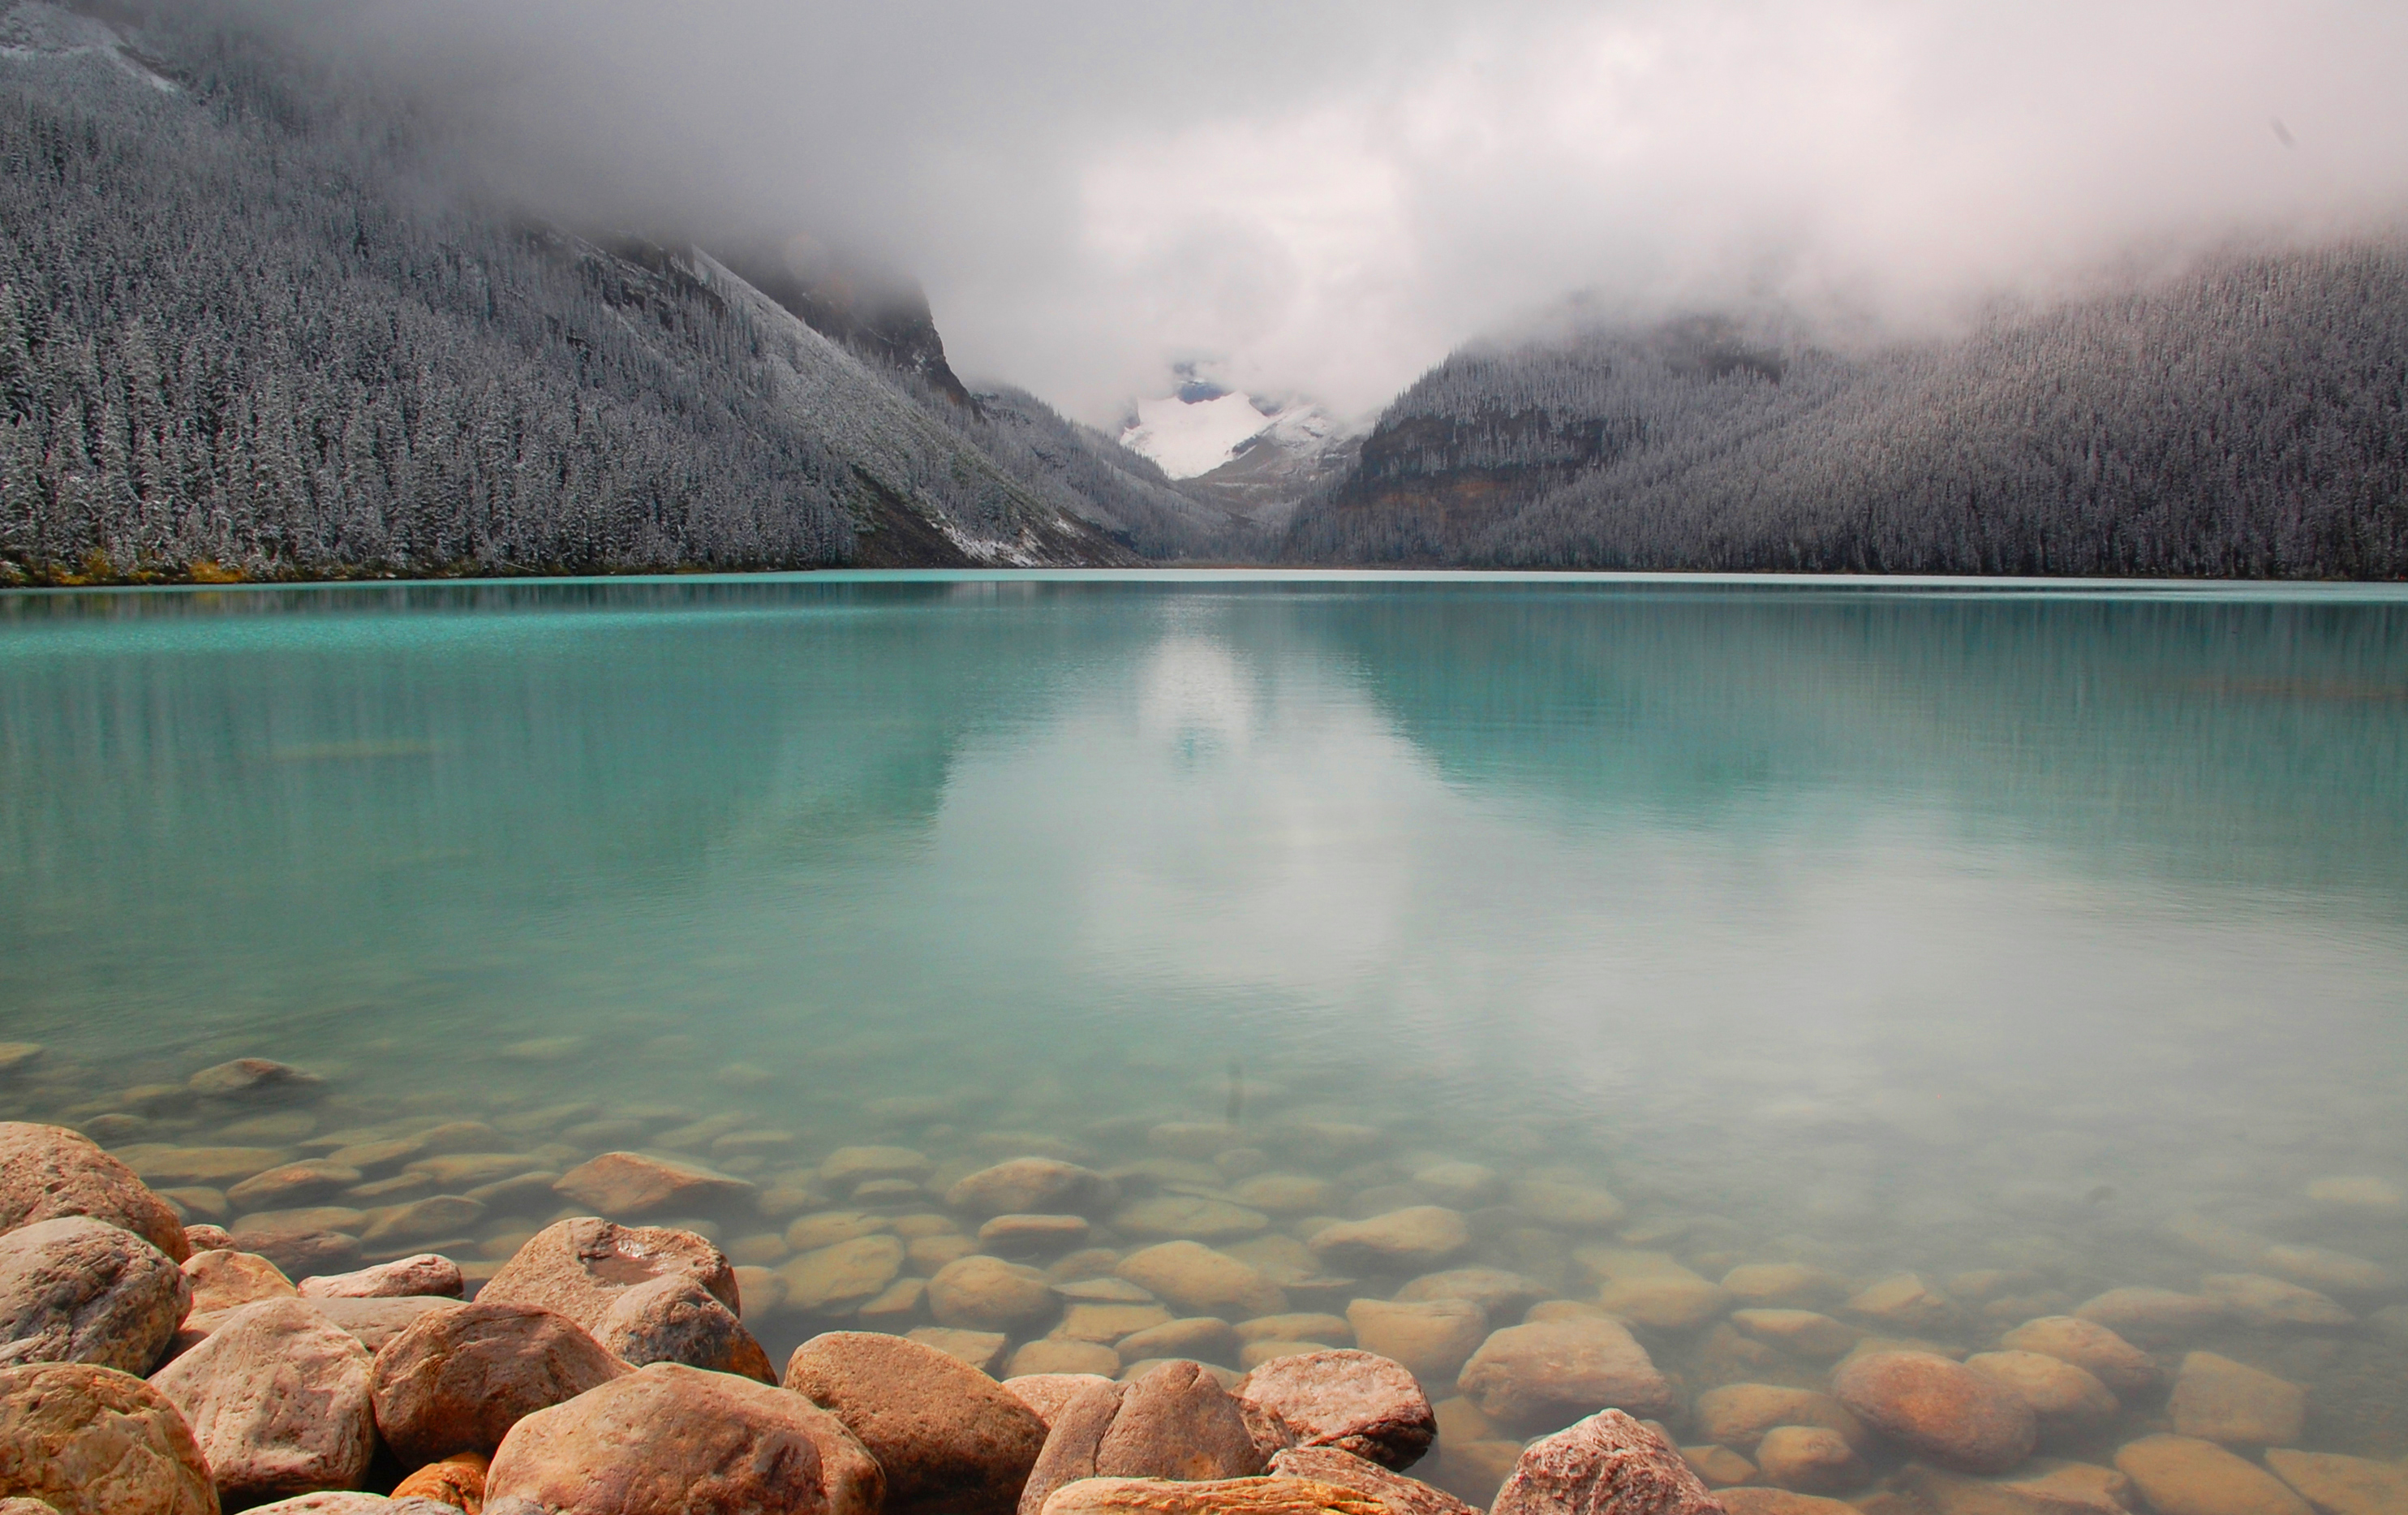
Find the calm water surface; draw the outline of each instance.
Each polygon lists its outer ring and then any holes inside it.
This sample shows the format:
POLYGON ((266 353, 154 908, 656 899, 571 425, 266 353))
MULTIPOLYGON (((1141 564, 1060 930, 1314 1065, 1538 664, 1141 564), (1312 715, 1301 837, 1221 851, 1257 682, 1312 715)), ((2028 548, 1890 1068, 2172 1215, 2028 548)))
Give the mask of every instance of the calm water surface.
MULTIPOLYGON (((0 596, 0 1039, 46 1048, 0 1087, 9 1115, 86 1123, 126 1150, 234 1145, 294 1154, 345 1128, 474 1118, 554 1167, 601 1147, 661 1147, 791 1190, 836 1147, 884 1142, 926 1153, 933 1187, 999 1154, 1056 1149, 1123 1173, 1124 1188, 1225 1199, 1261 1167, 1323 1177, 1338 1215, 1442 1197, 1472 1214, 1473 1259, 1516 1268, 1546 1293, 1596 1298, 1599 1233, 1531 1225, 1504 1187, 1537 1175, 1607 1187, 1627 1205, 1620 1239, 1716 1279, 1738 1262, 1801 1260, 1863 1283, 1912 1269, 1948 1301, 1905 1332, 1967 1348, 2117 1285, 2200 1290, 2202 1274, 2282 1276, 2331 1296, 2350 1325, 2232 1323, 2190 1340, 2310 1386, 2306 1446, 2408 1455, 2408 1363, 2396 1289, 2408 1260, 2408 596, 2395 590, 1938 589, 1825 583, 1002 575, 0 596), (323 1102, 249 1129, 158 1089, 236 1055, 283 1059, 326 1077, 323 1102), (1451 1190, 1413 1178, 1443 1160, 1496 1170, 1451 1190)), ((1647 1333, 1687 1385, 1820 1374, 1710 1324, 1647 1333)), ((519 1196, 444 1245, 501 1254, 559 1205, 519 1196)), ((1267 1214, 1264 1235, 1211 1238, 1268 1261, 1311 1222, 1267 1214)), ((760 1310, 773 1349, 827 1320, 760 1310)), ((776 1224, 720 1225, 774 1265, 776 1224)), ((2164 1422, 2162 1401, 2130 1405, 2117 1436, 2164 1422)))

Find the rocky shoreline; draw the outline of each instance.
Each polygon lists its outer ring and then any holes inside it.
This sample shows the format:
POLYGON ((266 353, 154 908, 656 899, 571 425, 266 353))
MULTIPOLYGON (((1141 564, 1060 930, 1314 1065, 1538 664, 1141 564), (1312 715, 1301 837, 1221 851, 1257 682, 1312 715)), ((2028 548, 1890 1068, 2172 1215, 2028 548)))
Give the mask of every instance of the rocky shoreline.
MULTIPOLYGON (((1333 1121, 1152 1123, 1126 1162, 1095 1164, 1078 1138, 1036 1132, 955 1133, 930 1115, 927 1144, 821 1147, 744 1118, 575 1104, 487 1114, 377 1111, 282 1063, 244 1058, 151 1089, 79 1096, 64 1123, 0 1124, 0 1515, 242 1509, 609 1515, 694 1509, 1048 1515, 1232 1510, 1457 1515, 1464 1510, 1897 1515, 2372 1515, 2408 1510, 2408 1465, 2316 1435, 2400 1303, 2390 1268, 2338 1248, 2186 1219, 2198 1282, 2097 1284, 2046 1260, 1947 1276, 1844 1273, 1697 1220, 1635 1210, 1581 1170, 1402 1156, 1385 1131, 1333 1121)), ((2329 1176, 2317 1201, 2389 1221, 2401 1197, 2380 1178, 2329 1176)))

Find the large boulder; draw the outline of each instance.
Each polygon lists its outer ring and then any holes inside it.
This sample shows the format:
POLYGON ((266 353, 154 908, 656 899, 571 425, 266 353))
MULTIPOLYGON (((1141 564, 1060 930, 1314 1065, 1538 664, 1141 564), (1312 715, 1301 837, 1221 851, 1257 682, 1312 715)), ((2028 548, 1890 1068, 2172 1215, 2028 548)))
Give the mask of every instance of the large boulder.
POLYGON ((60 1127, 13 1121, 0 1123, 0 1234, 64 1216, 84 1216, 136 1234, 179 1263, 191 1251, 176 1212, 124 1164, 80 1133, 60 1127))
POLYGON ((1013 1388, 1037 1409, 1047 1424, 1047 1438, 1020 1493, 1017 1508, 1020 1515, 1037 1515, 1053 1493, 1065 1484, 1097 1476, 1096 1453, 1119 1411, 1127 1386, 1098 1377, 1084 1375, 1048 1375, 1057 1381, 1042 1387, 1013 1388))
POLYGON ((1240 1381, 1234 1394, 1256 1444, 1268 1451, 1301 1447, 1332 1447, 1391 1469, 1409 1468, 1426 1453, 1438 1432, 1431 1403, 1412 1373, 1391 1359, 1362 1350, 1334 1349, 1273 1359, 1255 1367, 1240 1381))
POLYGON ((2037 1422, 2031 1407, 2020 1393, 1948 1358, 1927 1352, 1885 1351, 1858 1354, 1843 1363, 1832 1373, 1832 1393, 1842 1405, 1879 1434, 1942 1465, 1973 1473, 2000 1473, 2015 1465, 2030 1454, 2037 1439, 2037 1422))
POLYGON ((1274 1476, 1297 1479, 1350 1490, 1369 1496, 1386 1506, 1392 1515, 1482 1515, 1476 1508, 1442 1490, 1334 1447, 1289 1447, 1272 1455, 1268 1471, 1274 1476))
POLYGON ((1043 1504, 1040 1515, 1392 1515, 1382 1501, 1355 1491, 1299 1479, 1265 1477, 1228 1480, 1191 1481, 1095 1478, 1062 1485, 1043 1504))
POLYGON ((634 1365, 667 1362, 749 1378, 764 1383, 776 1383, 777 1374, 765 1350, 734 1312, 691 1277, 666 1275, 624 1291, 611 1305, 594 1335, 606 1349, 634 1365))
POLYGON ((783 1384, 836 1416, 884 1469, 890 1501, 932 1515, 1000 1515, 1011 1511, 1046 1440, 1046 1426, 1026 1405, 986 1375, 931 1347, 893 1335, 837 1331, 808 1340, 791 1356, 783 1384))
POLYGON ((191 1304, 190 1282, 169 1256, 137 1234, 76 1214, 40 1221, 0 1234, 0 1366, 36 1363, 89 1363, 139 1375, 151 1369, 171 1342, 191 1304))
POLYGON ((469 1450, 491 1454, 518 1420, 624 1377, 629 1370, 571 1320, 554 1312, 525 1305, 480 1302, 430 1310, 384 1345, 373 1359, 372 1389, 377 1429, 408 1468, 469 1450))
POLYGON ((353 1335, 372 1354, 424 1316, 453 1306, 459 1302, 433 1296, 409 1296, 363 1299, 339 1297, 308 1300, 310 1305, 333 1323, 353 1335))
POLYGON ((466 1291, 464 1274, 457 1263, 438 1254, 423 1253, 377 1264, 352 1273, 317 1276, 304 1279, 297 1290, 304 1298, 334 1298, 462 1297, 466 1291))
POLYGON ((629 1152, 609 1152, 569 1170, 552 1186, 563 1196, 609 1217, 635 1219, 669 1210, 691 1214, 749 1204, 756 1192, 753 1185, 742 1179, 697 1165, 629 1152))
POLYGON ((0 1495, 42 1499, 62 1515, 219 1515, 220 1504, 200 1450, 180 1413, 165 1394, 138 1378, 95 1364, 65 1364, 0 1368, 0 1495))
POLYGON ((376 1447, 376 1430, 371 1395, 371 1353, 306 1302, 295 1298, 266 1300, 237 1308, 209 1337, 159 1372, 151 1381, 181 1411, 202 1451, 222 1496, 249 1503, 316 1491, 354 1488, 366 1475, 376 1447))
POLYGON ((670 1228, 625 1226, 595 1217, 558 1220, 526 1241, 477 1293, 479 1302, 532 1305, 566 1317, 590 1333, 599 1331, 611 1307, 626 1291, 663 1277, 686 1277, 698 1284, 731 1311, 742 1312, 733 1264, 718 1248, 698 1234, 670 1228))
POLYGON ((553 1515, 654 1515, 666 1511, 725 1515, 752 1511, 824 1515, 832 1508, 820 1445, 809 1421, 812 1407, 782 1390, 669 1362, 646 1366, 561 1405, 529 1414, 513 1426, 494 1457, 485 1481, 488 1508, 520 1499, 553 1515))
POLYGON ((1676 1450, 1662 1436, 1619 1410, 1607 1409, 1526 1448, 1492 1504, 1492 1515, 1719 1515, 1722 1508, 1676 1450))
POLYGON ((1125 1385, 1117 1412, 1096 1450, 1096 1476, 1204 1480, 1251 1477, 1262 1472, 1265 1457, 1252 1437, 1239 1406, 1208 1371, 1193 1361, 1166 1362, 1125 1385))
POLYGON ((1600 1318, 1571 1317, 1511 1327, 1491 1334, 1457 1378, 1461 1392, 1489 1417, 1513 1429, 1541 1430, 1613 1407, 1649 1420, 1666 1415, 1677 1402, 1674 1388, 1621 1324, 1600 1318))
POLYGON ((1039 1157, 1018 1157, 967 1176, 953 1184, 945 1197, 949 1206, 982 1217, 1014 1214, 1061 1214, 1093 1216, 1110 1207, 1116 1196, 1114 1184, 1101 1174, 1068 1162, 1039 1157))

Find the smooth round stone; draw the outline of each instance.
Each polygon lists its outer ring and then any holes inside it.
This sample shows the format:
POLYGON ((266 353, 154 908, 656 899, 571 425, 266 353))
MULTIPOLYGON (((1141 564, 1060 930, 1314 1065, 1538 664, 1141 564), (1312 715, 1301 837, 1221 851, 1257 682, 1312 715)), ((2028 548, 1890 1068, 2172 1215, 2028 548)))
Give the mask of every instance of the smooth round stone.
POLYGON ((1891 1332, 1910 1334, 1945 1330, 1958 1319, 1959 1307, 1948 1296, 1928 1284, 1918 1274, 1903 1273, 1879 1280, 1848 1299, 1845 1309, 1891 1332))
POLYGON ((226 1192, 231 1205, 244 1210, 291 1207, 331 1197, 363 1179, 362 1170, 332 1161, 321 1159, 298 1162, 269 1168, 234 1185, 226 1192))
POLYGON ((2202 1279, 2201 1293, 2223 1303, 2235 1319, 2244 1325, 2259 1328, 2299 1327, 2315 1329, 2343 1327, 2355 1323, 2353 1315, 2326 1294, 2266 1275, 2210 1275, 2202 1279))
POLYGON ((980 1248, 1002 1256, 1053 1255, 1077 1248, 1085 1242, 1092 1227, 1084 1218, 1076 1215, 1025 1214, 1013 1213, 996 1216, 982 1224, 977 1234, 980 1248))
POLYGON ((691 1213, 748 1202, 757 1192, 754 1184, 704 1166, 627 1152, 608 1152, 568 1170, 553 1187, 565 1197, 611 1219, 635 1219, 670 1212, 691 1213))
POLYGON ((1493 1266, 1467 1266, 1418 1276, 1398 1290, 1393 1297, 1401 1301, 1464 1299, 1477 1304, 1493 1319, 1510 1318, 1548 1294, 1548 1291, 1518 1273, 1493 1266))
POLYGON ((1460 1209, 1473 1207, 1492 1202, 1504 1192, 1504 1183, 1494 1168, 1469 1162, 1446 1162, 1422 1168, 1411 1174, 1411 1185, 1433 1203, 1460 1209))
POLYGON ((1287 1308, 1287 1294, 1257 1267, 1191 1240, 1177 1240, 1144 1248, 1118 1262, 1116 1274, 1183 1311, 1229 1319, 1281 1313, 1287 1308))
POLYGON ((1116 1354, 1124 1366, 1144 1361, 1168 1359, 1188 1359, 1207 1363, 1226 1363, 1238 1356, 1238 1340, 1228 1322, 1215 1317, 1174 1319, 1133 1332, 1115 1342, 1116 1354))
POLYGON ((2073 1311, 2075 1318, 2101 1325, 2132 1341, 2152 1344, 2176 1343, 2192 1339, 2224 1322, 2229 1313, 2223 1302, 2200 1294, 2187 1294, 2154 1287, 2127 1287, 2108 1291, 2083 1303, 2073 1311))
POLYGON ((1457 1378, 1463 1392, 1483 1412, 1509 1428, 1559 1424, 1610 1407, 1650 1419, 1668 1413, 1678 1400, 1673 1388, 1623 1325, 1604 1319, 1568 1319, 1505 1328, 1491 1334, 1468 1362, 1457 1378))
POLYGON ((928 1294, 930 1309, 939 1325, 981 1331, 1010 1331, 1053 1316, 1061 1306, 1044 1275, 1037 1269, 983 1254, 972 1254, 949 1262, 929 1280, 928 1294))
POLYGON ((598 1344, 623 1361, 639 1366, 666 1361, 773 1383, 777 1376, 766 1352, 734 1312, 693 1277, 671 1273, 628 1288, 614 1300, 592 1334, 598 1344))
POLYGON ((347 1274, 313 1277, 304 1281, 297 1291, 305 1298, 338 1298, 461 1297, 465 1291, 465 1280, 458 1263, 437 1253, 419 1253, 347 1274))
POLYGON ((187 1087, 201 1098, 269 1103, 279 1103, 311 1098, 322 1092, 323 1079, 292 1066, 267 1059, 243 1058, 216 1065, 194 1074, 187 1081, 187 1087))
POLYGON ((1785 1425, 1768 1430, 1753 1454, 1765 1482, 1791 1491, 1813 1493, 1841 1493, 1863 1484, 1870 1472, 1843 1435, 1829 1428, 1785 1425))
POLYGON ((1068 1376, 1111 1378, 1124 1367, 1117 1352, 1109 1345, 1095 1342, 1047 1338, 1025 1343, 1012 1353, 1007 1368, 1008 1380, 1029 1377, 1068 1376))
POLYGON ((906 1260, 906 1248, 899 1236, 880 1233, 810 1250, 787 1261, 774 1271, 786 1286, 786 1304, 794 1309, 815 1313, 838 1309, 876 1296, 895 1281, 906 1260))
POLYGON ((1111 1223, 1117 1230, 1140 1237, 1186 1238, 1208 1241, 1252 1235, 1268 1228, 1269 1219, 1262 1212, 1225 1201, 1192 1195, 1164 1194, 1142 1200, 1115 1212, 1111 1223))
POLYGON ((1316 1232, 1307 1243, 1313 1253, 1326 1263, 1342 1267, 1371 1267, 1426 1266, 1446 1261, 1469 1244, 1469 1231, 1462 1213, 1439 1205, 1413 1205, 1360 1220, 1340 1222, 1316 1232))
POLYGON ((866 1327, 872 1329, 890 1329, 892 1322, 910 1320, 919 1314, 924 1302, 927 1280, 916 1277, 898 1279, 878 1294, 861 1304, 855 1313, 866 1327))
POLYGON ((1609 1409, 1525 1448, 1493 1503, 1491 1515, 1713 1515, 1725 1509, 1664 1436, 1624 1413, 1609 1409))
POLYGON ((1134 1333, 1168 1323, 1176 1317, 1158 1303, 1082 1302, 1069 1303, 1059 1324, 1050 1334, 1054 1338, 1110 1344, 1134 1333))
POLYGON ((1742 1306, 1783 1308, 1811 1309, 1838 1304, 1852 1292, 1846 1279, 1827 1270, 1796 1263, 1751 1263, 1732 1267, 1721 1279, 1722 1286, 1742 1306))
POLYGON ((2169 1412, 2178 1436, 2233 1445, 2253 1446, 2286 1446, 2296 1443, 2304 1425, 2307 1395, 2303 1387, 2215 1353, 2195 1350, 2186 1356, 2170 1398, 2169 1412))
POLYGON ((1601 1289, 1598 1304, 1609 1313, 1643 1328, 1664 1331, 1692 1331, 1719 1317, 1730 1303, 1730 1295, 1718 1286, 1701 1278, 1645 1277, 1608 1281, 1601 1289))
POLYGON ((896 1229, 893 1219, 862 1211, 847 1210, 811 1212, 794 1219, 782 1236, 787 1247, 795 1252, 809 1251, 850 1240, 896 1229))
POLYGON ((1044 1421, 1002 1385, 952 1356, 902 1337, 860 1332, 834 1332, 803 1343, 788 1364, 783 1385, 835 1415, 884 1470, 891 1508, 950 1510, 962 1515, 1005 1515, 1013 1509, 1047 1437, 1044 1421))
POLYGON ((296 1297, 301 1291, 269 1259, 230 1249, 213 1249, 195 1252, 181 1265, 191 1291, 190 1315, 215 1314, 265 1299, 296 1297))
POLYGON ((2081 1436, 2102 1428, 2119 1413, 2122 1407, 2114 1392, 2087 1370, 2046 1354, 2011 1349, 1971 1355, 1964 1366, 2014 1392, 2031 1407, 2042 1435, 2081 1436))
POLYGON ((310 1304, 296 1297, 264 1301, 238 1308, 207 1339, 153 1376, 151 1384, 173 1402, 191 1428, 221 1494, 252 1501, 356 1485, 366 1474, 378 1440, 371 1398, 371 1355, 358 1340, 328 1320, 310 1304))
POLYGON ((521 1418, 584 1393, 630 1371, 567 1318, 533 1306, 480 1302, 447 1305, 421 1316, 377 1351, 372 1367, 372 1391, 377 1430, 405 1466, 414 1466, 468 1450, 490 1454, 521 1418))
POLYGON ((2145 1393, 2158 1383, 2160 1375, 2154 1359, 2109 1328, 2071 1315, 2034 1319, 2006 1333, 2000 1341, 2004 1349, 2042 1353, 2084 1368, 2118 1394, 2145 1393))
POLYGON ((2309 1504, 2273 1475, 2210 1441, 2174 1436, 2146 1436, 2117 1449, 2114 1466, 2129 1479, 2149 1509, 2158 1515, 2315 1515, 2309 1504))
POLYGON ((1326 1179, 1288 1173, 1261 1173, 1238 1183, 1230 1191, 1233 1200, 1245 1206, 1275 1215, 1293 1216, 1325 1213, 1336 1205, 1338 1190, 1326 1179))
POLYGON ((1728 1448, 1710 1443, 1703 1445, 1684 1447, 1679 1450, 1684 1460, 1711 1489, 1754 1482, 1758 1475, 1758 1469, 1753 1462, 1728 1448))
POLYGON ((1275 1359, 1251 1369, 1235 1388, 1237 1402, 1255 1444, 1266 1448, 1326 1447, 1339 1449, 1394 1470, 1411 1466, 1425 1454, 1437 1434, 1438 1421, 1422 1385, 1400 1364, 1373 1352, 1335 1349, 1275 1359))
POLYGON ((732 1264, 710 1239, 696 1232, 670 1227, 625 1226, 591 1217, 580 1217, 551 1224, 522 1245, 477 1292, 480 1304, 518 1303, 556 1311, 590 1333, 597 1332, 621 1293, 659 1277, 676 1276, 693 1279, 731 1310, 741 1309, 732 1264))
POLYGON ((167 1396, 137 1377, 93 1364, 60 1364, 0 1368, 0 1493, 40 1499, 61 1515, 215 1515, 220 1508, 207 1464, 183 1417, 167 1396))
POLYGON ((936 1326, 916 1328, 905 1334, 908 1339, 932 1347, 991 1377, 998 1377, 1010 1338, 1004 1333, 936 1326))
POLYGON ((1703 1440, 1750 1453, 1769 1431, 1783 1424, 1835 1430, 1859 1450, 1871 1444, 1863 1423, 1834 1397, 1813 1390, 1770 1384, 1740 1383, 1718 1386, 1698 1395, 1693 1407, 1694 1425, 1703 1440))
POLYGON ((1575 1233, 1608 1230, 1620 1221, 1627 1208, 1609 1191, 1593 1186, 1548 1180, 1526 1179, 1509 1185, 1508 1203, 1536 1224, 1575 1233))
POLYGON ((180 1147, 146 1144, 122 1149, 117 1156, 148 1186, 222 1185, 238 1181, 291 1160, 291 1148, 245 1147, 180 1147))
POLYGON ((1014 1158, 969 1175, 950 1186, 945 1202, 952 1207, 981 1216, 1018 1214, 1058 1214, 1085 1215, 1110 1203, 1115 1188, 1103 1175, 1082 1166, 1056 1159, 1031 1156, 1014 1158))
POLYGON ((1200 1480, 1254 1476, 1261 1472, 1266 1455, 1255 1444, 1239 1407, 1213 1373, 1195 1360, 1168 1362, 1129 1381, 1121 1392, 1117 1410, 1096 1443, 1094 1464, 1096 1476, 1161 1478, 1200 1480))
POLYGON ((1855 1356, 1832 1373, 1832 1394, 1854 1414, 1882 1435, 1941 1464, 1974 1473, 1999 1473, 2013 1467, 2030 1454, 2037 1439, 2037 1421, 2022 1396, 1947 1358, 1929 1353, 1889 1351, 1855 1356))
POLYGON ((191 1283, 174 1260, 138 1234, 88 1216, 64 1214, 0 1234, 0 1363, 87 1363, 137 1375, 149 1372, 168 1347, 192 1305, 191 1283))
POLYGON ((1287 1341, 1314 1341, 1325 1347, 1355 1346, 1352 1324, 1340 1316, 1315 1312, 1297 1312, 1260 1317, 1237 1322, 1234 1329, 1240 1343, 1273 1340, 1287 1341))
POLYGON ((1729 1322, 1743 1335, 1809 1362, 1830 1362, 1849 1352, 1864 1334, 1860 1329, 1818 1312, 1794 1308, 1747 1308, 1731 1311, 1729 1322))
POLYGON ((2408 1510, 2408 1465, 2339 1454, 2276 1449, 2265 1452, 2266 1463, 2281 1479, 2320 1510, 2335 1515, 2396 1515, 2408 1510))
POLYGON ((976 1237, 956 1234, 939 1234, 911 1238, 905 1248, 910 1265, 932 1274, 956 1260, 974 1254, 980 1249, 976 1237))
POLYGON ((1460 1298, 1408 1301, 1357 1299, 1348 1306, 1346 1322, 1354 1341, 1362 1349, 1399 1363, 1426 1386, 1441 1391, 1455 1384, 1457 1374, 1488 1335, 1488 1317, 1478 1303, 1460 1298))

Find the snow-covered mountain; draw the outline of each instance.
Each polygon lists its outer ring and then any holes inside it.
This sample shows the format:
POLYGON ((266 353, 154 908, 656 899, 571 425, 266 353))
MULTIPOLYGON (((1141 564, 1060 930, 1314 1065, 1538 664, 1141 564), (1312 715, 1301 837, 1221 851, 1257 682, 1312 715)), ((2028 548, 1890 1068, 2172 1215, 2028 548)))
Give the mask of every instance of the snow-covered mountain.
POLYGON ((1278 527, 1312 487, 1350 467, 1369 420, 1349 423, 1308 399, 1257 397, 1188 376, 1173 395, 1138 401, 1119 438, 1122 446, 1150 459, 1187 492, 1262 526, 1278 527))

